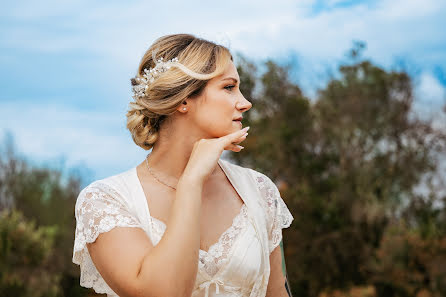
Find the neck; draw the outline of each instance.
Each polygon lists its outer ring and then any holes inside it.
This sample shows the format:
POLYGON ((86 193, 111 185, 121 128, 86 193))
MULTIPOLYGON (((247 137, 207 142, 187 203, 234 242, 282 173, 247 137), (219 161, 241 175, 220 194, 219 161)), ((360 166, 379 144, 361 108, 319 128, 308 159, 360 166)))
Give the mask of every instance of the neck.
MULTIPOLYGON (((204 137, 196 132, 191 132, 190 127, 184 126, 185 128, 177 127, 170 129, 167 127, 160 130, 160 136, 152 149, 152 150, 148 157, 149 166, 156 172, 159 178, 168 183, 175 184, 181 177, 188 163, 195 142, 204 137)), ((212 176, 217 173, 218 165, 211 175, 212 176)))

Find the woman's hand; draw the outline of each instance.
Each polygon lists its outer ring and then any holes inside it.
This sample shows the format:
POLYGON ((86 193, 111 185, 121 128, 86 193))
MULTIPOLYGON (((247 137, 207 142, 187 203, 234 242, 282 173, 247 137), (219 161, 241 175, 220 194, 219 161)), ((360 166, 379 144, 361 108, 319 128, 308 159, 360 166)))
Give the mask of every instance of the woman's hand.
POLYGON ((248 134, 249 126, 240 130, 218 138, 206 139, 201 139, 194 144, 188 163, 183 173, 182 177, 185 176, 191 178, 197 179, 201 182, 205 181, 214 169, 221 155, 224 150, 231 150, 235 152, 241 152, 242 147, 237 144, 245 140, 248 134))

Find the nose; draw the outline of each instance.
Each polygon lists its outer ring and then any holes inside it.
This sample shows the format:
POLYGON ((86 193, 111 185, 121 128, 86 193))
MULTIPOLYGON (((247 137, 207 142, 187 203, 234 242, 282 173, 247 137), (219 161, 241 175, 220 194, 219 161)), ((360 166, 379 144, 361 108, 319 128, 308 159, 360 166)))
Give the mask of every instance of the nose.
POLYGON ((252 107, 252 103, 246 99, 243 95, 240 96, 241 100, 238 101, 236 105, 237 109, 242 110, 240 111, 244 112, 248 110, 252 107))

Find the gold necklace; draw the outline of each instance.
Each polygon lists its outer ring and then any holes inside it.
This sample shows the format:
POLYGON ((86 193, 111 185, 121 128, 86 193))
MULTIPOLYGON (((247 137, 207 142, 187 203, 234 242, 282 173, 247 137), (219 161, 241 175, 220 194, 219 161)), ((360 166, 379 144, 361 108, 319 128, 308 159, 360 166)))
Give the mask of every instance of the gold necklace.
POLYGON ((171 186, 157 178, 155 174, 154 174, 150 168, 149 164, 148 163, 148 158, 149 154, 145 157, 146 161, 147 167, 150 173, 156 180, 165 185, 175 190, 176 190, 176 187, 171 186))

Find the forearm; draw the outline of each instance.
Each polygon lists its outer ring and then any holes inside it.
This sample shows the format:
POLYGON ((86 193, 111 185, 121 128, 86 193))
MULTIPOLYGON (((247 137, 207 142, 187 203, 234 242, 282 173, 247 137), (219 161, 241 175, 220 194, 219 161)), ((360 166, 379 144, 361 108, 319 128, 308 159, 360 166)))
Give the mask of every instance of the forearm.
POLYGON ((198 262, 200 242, 200 226, 202 183, 196 179, 184 177, 180 179, 177 185, 175 201, 173 202, 170 215, 167 224, 167 228, 163 236, 160 241, 146 258, 141 266, 141 270, 139 276, 141 280, 148 279, 148 275, 153 280, 152 284, 159 284, 167 288, 174 290, 169 292, 170 296, 190 296, 194 287, 198 266, 198 262), (156 266, 159 270, 154 273, 153 270, 156 266))

